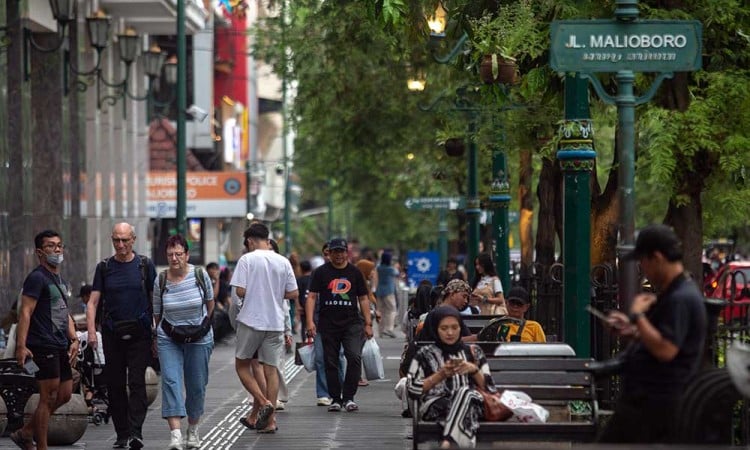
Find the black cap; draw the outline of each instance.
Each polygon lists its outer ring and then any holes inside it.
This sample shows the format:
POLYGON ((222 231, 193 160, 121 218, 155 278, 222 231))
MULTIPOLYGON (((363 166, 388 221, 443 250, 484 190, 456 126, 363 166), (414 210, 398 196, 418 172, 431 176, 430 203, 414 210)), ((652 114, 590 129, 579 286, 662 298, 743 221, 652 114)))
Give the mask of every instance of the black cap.
POLYGON ((79 292, 78 297, 83 297, 83 296, 91 294, 93 288, 92 286, 88 284, 83 284, 85 285, 82 285, 79 292))
POLYGON ((655 224, 644 227, 638 234, 636 241, 635 248, 630 252, 623 256, 623 260, 637 260, 644 256, 650 255, 658 251, 669 261, 682 260, 682 248, 680 240, 674 232, 669 226, 661 224, 655 224))
POLYGON ((511 288, 506 297, 506 301, 513 299, 519 300, 526 304, 530 303, 529 293, 524 288, 519 286, 516 286, 511 288))
POLYGON ((348 250, 348 245, 346 240, 342 238, 334 238, 329 241, 328 245, 328 249, 331 250, 348 250))

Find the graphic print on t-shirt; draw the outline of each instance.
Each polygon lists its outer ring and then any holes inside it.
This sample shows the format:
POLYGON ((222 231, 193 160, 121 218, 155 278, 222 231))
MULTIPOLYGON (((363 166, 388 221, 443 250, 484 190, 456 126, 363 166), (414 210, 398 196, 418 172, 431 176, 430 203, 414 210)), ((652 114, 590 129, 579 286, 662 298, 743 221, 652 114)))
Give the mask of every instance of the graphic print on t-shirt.
POLYGON ((331 291, 332 297, 324 302, 325 305, 330 306, 352 306, 353 304, 349 295, 352 285, 348 279, 344 278, 335 278, 329 282, 327 287, 331 291))

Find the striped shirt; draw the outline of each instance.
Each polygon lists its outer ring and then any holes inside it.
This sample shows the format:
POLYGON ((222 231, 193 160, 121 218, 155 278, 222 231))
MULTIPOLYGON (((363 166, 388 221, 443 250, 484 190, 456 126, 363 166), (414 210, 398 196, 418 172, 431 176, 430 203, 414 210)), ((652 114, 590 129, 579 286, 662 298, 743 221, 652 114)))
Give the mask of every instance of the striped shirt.
MULTIPOLYGON (((162 316, 172 325, 200 325, 207 313, 207 308, 203 301, 201 288, 196 283, 194 265, 189 265, 187 274, 184 279, 178 282, 173 282, 167 279, 162 299, 161 295, 158 276, 155 281, 153 293, 153 305, 154 315, 159 316, 162 312, 162 302, 164 312, 162 316)), ((203 274, 208 299, 213 299, 213 290, 211 281, 204 269, 203 274)), ((208 342, 214 339, 212 330, 199 342, 208 342)), ((168 337, 163 329, 158 325, 157 332, 160 337, 168 337)))

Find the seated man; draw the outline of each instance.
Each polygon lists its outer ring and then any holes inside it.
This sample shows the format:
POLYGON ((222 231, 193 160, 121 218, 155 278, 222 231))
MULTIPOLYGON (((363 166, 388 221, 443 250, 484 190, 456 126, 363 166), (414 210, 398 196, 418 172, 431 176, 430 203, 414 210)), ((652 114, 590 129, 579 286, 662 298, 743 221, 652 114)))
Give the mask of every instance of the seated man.
POLYGON ((541 325, 537 322, 532 320, 527 320, 523 317, 530 307, 530 300, 528 292, 520 286, 516 286, 509 291, 506 297, 506 304, 508 312, 508 317, 520 320, 522 325, 512 322, 508 322, 508 330, 505 340, 509 342, 546 342, 546 337, 541 325))

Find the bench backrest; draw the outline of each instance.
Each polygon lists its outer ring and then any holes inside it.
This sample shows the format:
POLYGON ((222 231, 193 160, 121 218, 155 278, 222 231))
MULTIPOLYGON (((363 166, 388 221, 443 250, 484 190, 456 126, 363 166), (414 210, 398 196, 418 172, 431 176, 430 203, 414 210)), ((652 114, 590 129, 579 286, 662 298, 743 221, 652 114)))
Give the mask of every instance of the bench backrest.
POLYGON ((539 357, 500 357, 488 356, 488 362, 493 380, 498 388, 523 391, 536 401, 562 400, 581 400, 591 402, 595 401, 595 386, 593 376, 588 367, 593 360, 580 358, 539 357))

